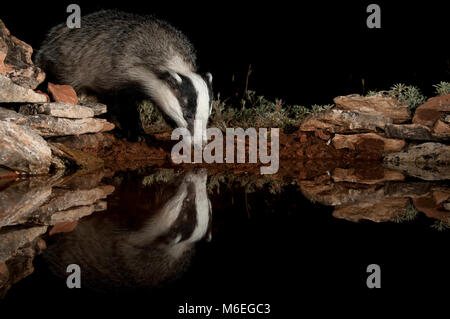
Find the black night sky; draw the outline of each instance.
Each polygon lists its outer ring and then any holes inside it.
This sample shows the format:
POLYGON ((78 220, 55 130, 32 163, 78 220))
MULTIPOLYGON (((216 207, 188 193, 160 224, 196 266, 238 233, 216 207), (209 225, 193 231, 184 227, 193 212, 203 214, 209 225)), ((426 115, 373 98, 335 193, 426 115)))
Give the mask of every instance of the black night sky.
MULTIPOLYGON (((388 2, 383 1, 333 2, 316 1, 310 4, 299 1, 278 1, 269 3, 236 1, 207 2, 123 1, 78 1, 83 15, 104 8, 115 8, 136 13, 151 14, 166 20, 187 34, 197 49, 201 72, 209 71, 213 72, 215 92, 224 96, 243 91, 248 68, 251 63, 252 71, 249 82, 249 88, 272 98, 278 97, 291 104, 330 104, 334 96, 363 92, 362 78, 365 84, 364 90, 386 89, 398 82, 416 85, 428 96, 434 95, 432 85, 450 79, 450 60, 448 40, 448 15, 442 3, 422 2, 388 2), (369 29, 366 25, 366 7, 373 2, 381 6, 381 29, 369 29)), ((37 49, 47 30, 55 24, 65 21, 68 15, 65 8, 74 1, 64 1, 53 4, 43 1, 35 2, 25 5, 21 2, 2 4, 0 16, 12 33, 37 49)))

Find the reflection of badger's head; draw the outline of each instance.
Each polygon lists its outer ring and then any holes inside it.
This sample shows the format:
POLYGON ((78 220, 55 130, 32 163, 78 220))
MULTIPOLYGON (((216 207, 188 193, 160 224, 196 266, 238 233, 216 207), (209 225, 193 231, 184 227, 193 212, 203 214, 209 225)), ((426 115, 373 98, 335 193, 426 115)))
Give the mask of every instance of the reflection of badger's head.
POLYGON ((74 231, 56 236, 44 253, 44 257, 54 272, 63 277, 67 277, 66 268, 69 264, 78 264, 81 270, 81 284, 96 289, 105 291, 117 289, 136 288, 151 288, 176 278, 186 270, 194 251, 195 243, 209 235, 211 216, 211 209, 206 189, 207 176, 205 172, 189 172, 173 183, 145 188, 137 187, 135 183, 123 182, 118 188, 120 196, 117 202, 109 203, 108 211, 82 219, 74 231))
POLYGON ((176 98, 170 97, 171 102, 168 109, 164 110, 169 117, 170 120, 174 122, 177 127, 183 127, 189 130, 191 137, 198 136, 198 142, 194 141, 194 144, 203 145, 207 142, 206 128, 209 117, 211 113, 212 99, 212 76, 209 72, 204 76, 191 72, 183 74, 172 71, 162 72, 160 77, 168 86, 170 90, 168 93, 176 98), (196 126, 195 121, 202 124, 196 126))

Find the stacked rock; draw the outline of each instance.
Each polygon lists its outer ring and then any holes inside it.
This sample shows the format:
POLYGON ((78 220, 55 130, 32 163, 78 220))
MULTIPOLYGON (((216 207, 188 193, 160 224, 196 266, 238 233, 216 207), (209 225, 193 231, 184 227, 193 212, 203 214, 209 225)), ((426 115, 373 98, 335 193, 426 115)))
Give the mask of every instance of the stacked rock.
MULTIPOLYGON (((44 72, 34 65, 31 59, 32 51, 31 46, 13 37, 0 19, 0 165, 18 173, 33 174, 43 174, 48 173, 51 167, 62 168, 66 167, 68 163, 74 163, 80 166, 86 165, 87 154, 83 154, 84 159, 78 160, 76 154, 59 143, 50 142, 50 138, 66 136, 75 136, 112 130, 115 126, 105 120, 94 117, 107 112, 106 105, 95 103, 79 103, 78 98, 72 87, 65 85, 48 84, 48 90, 50 97, 46 94, 35 90, 37 86, 43 82, 45 78, 44 72)), ((2 174, 9 174, 3 168, 2 174)), ((91 158, 94 163, 98 162, 91 158)))
POLYGON ((336 149, 350 149, 362 154, 367 154, 363 158, 376 161, 383 160, 388 167, 401 170, 410 175, 429 180, 449 179, 450 147, 446 144, 450 139, 450 95, 431 98, 416 109, 413 116, 406 102, 381 94, 370 96, 353 95, 339 96, 334 99, 336 108, 310 116, 301 124, 300 131, 313 133, 320 138, 327 140, 336 149), (435 173, 430 172, 425 167, 434 167, 435 173))

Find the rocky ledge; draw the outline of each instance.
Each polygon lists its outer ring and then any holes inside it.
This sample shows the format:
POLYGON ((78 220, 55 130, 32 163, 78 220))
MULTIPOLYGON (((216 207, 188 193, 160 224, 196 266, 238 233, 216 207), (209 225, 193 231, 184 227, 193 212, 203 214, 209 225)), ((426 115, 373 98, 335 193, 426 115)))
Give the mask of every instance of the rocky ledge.
POLYGON ((450 147, 448 143, 450 139, 450 95, 439 96, 428 99, 425 103, 417 107, 414 112, 410 110, 407 104, 397 99, 380 94, 371 96, 362 96, 354 94, 334 98, 335 108, 327 111, 311 115, 301 124, 300 132, 311 133, 323 140, 337 150, 343 150, 356 151, 363 160, 383 161, 388 168, 398 169, 408 175, 428 180, 444 180, 450 178, 450 147))
POLYGON ((55 143, 51 138, 74 136, 78 136, 112 130, 114 125, 96 116, 106 113, 107 109, 106 105, 95 103, 80 103, 74 90, 71 86, 48 83, 48 94, 35 90, 45 79, 45 73, 33 64, 31 57, 33 50, 29 45, 12 36, 0 19, 0 167, 3 167, 0 177, 11 173, 32 175, 49 173, 51 168, 63 169, 69 166, 86 167, 97 167, 101 164, 101 160, 92 155, 77 150, 73 150, 60 143, 55 143))

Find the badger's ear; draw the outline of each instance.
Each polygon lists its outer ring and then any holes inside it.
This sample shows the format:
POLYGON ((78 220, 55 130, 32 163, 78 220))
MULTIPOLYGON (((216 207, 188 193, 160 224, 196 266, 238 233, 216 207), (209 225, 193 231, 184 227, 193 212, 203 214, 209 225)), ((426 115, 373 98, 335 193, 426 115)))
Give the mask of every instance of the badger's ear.
POLYGON ((212 75, 210 72, 207 72, 205 75, 205 77, 210 85, 212 85, 213 76, 212 75))
POLYGON ((180 75, 177 73, 173 71, 167 71, 160 74, 160 78, 165 81, 171 86, 173 87, 177 87, 182 83, 182 79, 180 75))

